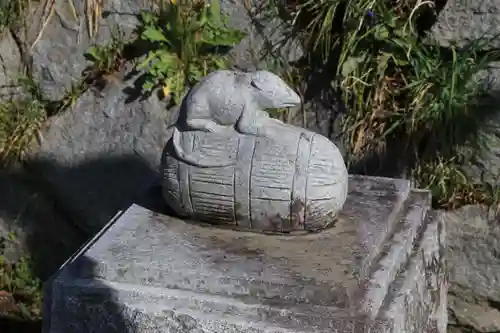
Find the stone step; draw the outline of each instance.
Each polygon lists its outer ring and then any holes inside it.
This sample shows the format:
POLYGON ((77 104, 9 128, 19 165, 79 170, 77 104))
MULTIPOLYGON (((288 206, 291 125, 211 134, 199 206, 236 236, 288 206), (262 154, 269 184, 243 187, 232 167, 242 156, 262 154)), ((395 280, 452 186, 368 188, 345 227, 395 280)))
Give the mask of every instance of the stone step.
POLYGON ((376 316, 385 305, 387 290, 395 285, 395 277, 403 271, 429 204, 429 193, 410 189, 407 180, 351 176, 349 196, 335 226, 320 233, 297 236, 274 236, 208 227, 184 221, 134 205, 118 217, 67 263, 46 287, 45 332, 88 332, 90 324, 94 332, 124 332, 114 329, 125 325, 134 326, 137 332, 150 332, 145 327, 158 327, 153 332, 277 332, 363 332, 375 327, 377 332, 392 332, 394 318, 376 316))
POLYGON ((405 210, 405 204, 410 192, 410 182, 406 180, 380 177, 368 177, 357 175, 349 175, 349 186, 348 197, 339 217, 340 221, 350 222, 343 225, 338 233, 342 234, 344 240, 355 246, 351 251, 354 256, 353 261, 357 266, 355 274, 361 279, 367 278, 370 274, 372 265, 383 249, 384 244, 390 239, 402 214, 405 210))
POLYGON ((435 211, 431 211, 428 215, 424 226, 413 248, 410 260, 391 285, 379 313, 378 317, 384 320, 390 319, 394 326, 395 332, 420 333, 445 333, 447 324, 447 279, 445 269, 444 253, 445 245, 445 226, 440 216, 435 211))
POLYGON ((399 216, 399 221, 396 228, 384 245, 384 249, 379 256, 367 282, 366 288, 361 291, 365 294, 361 297, 360 308, 360 312, 368 314, 372 319, 376 317, 386 295, 390 285, 394 280, 399 272, 403 269, 407 262, 421 229, 425 227, 424 223, 428 211, 431 205, 431 197, 429 191, 412 190, 399 216))

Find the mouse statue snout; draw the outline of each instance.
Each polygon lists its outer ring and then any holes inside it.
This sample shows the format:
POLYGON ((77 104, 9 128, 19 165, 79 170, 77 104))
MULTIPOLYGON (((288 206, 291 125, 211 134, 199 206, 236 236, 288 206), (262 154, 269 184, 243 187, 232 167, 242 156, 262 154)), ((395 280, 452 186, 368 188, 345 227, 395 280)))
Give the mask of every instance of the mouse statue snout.
POLYGON ((294 107, 301 104, 301 99, 299 95, 292 89, 288 87, 287 86, 286 92, 280 96, 281 97, 274 100, 279 104, 275 107, 282 108, 294 107))
POLYGON ((301 103, 301 99, 298 93, 291 89, 290 98, 291 103, 295 105, 300 105, 301 103))

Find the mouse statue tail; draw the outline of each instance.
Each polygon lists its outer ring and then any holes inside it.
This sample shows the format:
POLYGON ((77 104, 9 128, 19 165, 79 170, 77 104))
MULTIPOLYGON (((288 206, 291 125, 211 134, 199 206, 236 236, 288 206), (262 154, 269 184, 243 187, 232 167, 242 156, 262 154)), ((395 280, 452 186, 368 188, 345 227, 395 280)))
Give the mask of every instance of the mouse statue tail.
POLYGON ((176 154, 179 159, 183 162, 187 164, 202 168, 221 167, 225 167, 230 166, 235 164, 235 161, 221 162, 209 162, 213 159, 211 157, 198 152, 186 153, 182 147, 181 138, 182 133, 178 129, 177 127, 174 127, 172 138, 173 142, 173 147, 176 154))

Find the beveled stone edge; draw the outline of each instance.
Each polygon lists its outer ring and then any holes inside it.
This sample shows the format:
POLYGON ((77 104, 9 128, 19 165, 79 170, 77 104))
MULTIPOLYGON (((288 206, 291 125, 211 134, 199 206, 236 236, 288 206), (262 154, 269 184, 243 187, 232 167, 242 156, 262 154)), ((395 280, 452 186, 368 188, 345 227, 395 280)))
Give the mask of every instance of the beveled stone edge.
POLYGON ((391 184, 391 183, 395 185, 396 193, 402 194, 406 198, 409 194, 410 190, 412 190, 410 181, 405 179, 399 178, 394 178, 375 176, 369 176, 353 174, 348 174, 348 182, 357 181, 355 182, 360 182, 364 180, 369 180, 378 182, 383 183, 391 184))
POLYGON ((404 268, 407 263, 410 259, 413 250, 419 243, 422 231, 427 229, 426 220, 427 214, 431 206, 431 195, 429 191, 425 190, 412 189, 395 224, 400 226, 382 246, 389 250, 383 254, 375 264, 381 266, 372 272, 366 286, 367 286, 359 308, 362 313, 369 314, 373 319, 377 316, 386 296, 391 284, 404 268), (386 283, 381 283, 381 279, 386 283))
POLYGON ((419 238, 418 246, 413 249, 412 254, 405 269, 399 273, 397 279, 402 282, 398 285, 395 279, 393 290, 387 293, 387 298, 377 317, 391 320, 397 327, 400 332, 403 324, 400 319, 395 319, 394 314, 398 313, 398 309, 405 308, 406 297, 415 289, 414 285, 419 282, 426 283, 427 290, 429 297, 433 298, 435 308, 429 309, 427 324, 432 327, 432 333, 446 333, 448 315, 447 314, 447 297, 448 281, 446 271, 444 253, 444 248, 446 240, 446 231, 444 222, 441 213, 430 210, 427 216, 426 228, 422 232, 419 238), (428 285, 429 281, 422 282, 420 277, 424 274, 427 278, 427 270, 432 266, 437 264, 436 285, 428 285))
MULTIPOLYGON (((312 306, 308 311, 304 311, 307 307, 303 306, 292 309, 287 305, 281 307, 256 303, 248 304, 242 300, 224 296, 203 294, 185 290, 167 289, 152 287, 141 287, 147 299, 152 299, 161 294, 167 294, 177 302, 165 302, 164 306, 154 302, 148 304, 154 304, 154 311, 142 308, 139 301, 127 303, 127 297, 121 296, 124 301, 116 305, 127 308, 138 309, 142 312, 156 314, 160 311, 173 311, 182 314, 186 313, 202 322, 224 322, 230 324, 242 326, 241 333, 246 332, 248 327, 260 329, 265 332, 282 333, 296 333, 298 328, 303 333, 331 333, 333 328, 342 333, 363 333, 367 331, 381 333, 389 332, 393 333, 394 320, 390 318, 372 319, 348 309, 338 309, 322 306, 312 306), (306 320, 310 318, 325 320, 329 321, 320 327, 316 324, 293 327, 272 319, 272 324, 267 322, 258 316, 270 312, 286 320, 292 318, 306 320), (256 318, 252 319, 245 315, 252 308, 256 318), (220 310, 231 306, 233 310, 227 313, 220 310), (202 309, 203 305, 213 305, 206 307, 209 311, 202 309), (236 306, 240 313, 233 313, 236 306), (214 315, 214 308, 218 309, 214 315), (194 308, 189 306, 195 304, 194 308), (186 305, 182 306, 183 301, 186 305), (225 315, 217 315, 221 313, 225 315)), ((54 279, 51 289, 52 294, 64 289, 61 294, 70 295, 67 290, 75 287, 85 294, 85 288, 92 290, 101 290, 104 295, 116 294, 121 291, 133 293, 138 293, 136 285, 131 285, 106 281, 83 279, 74 280, 69 283, 60 279, 54 279)), ((50 317, 56 309, 60 316, 67 308, 57 309, 51 307, 44 317, 44 333, 52 333, 52 328, 50 324, 50 317)), ((129 299, 135 299, 132 295, 129 299)))

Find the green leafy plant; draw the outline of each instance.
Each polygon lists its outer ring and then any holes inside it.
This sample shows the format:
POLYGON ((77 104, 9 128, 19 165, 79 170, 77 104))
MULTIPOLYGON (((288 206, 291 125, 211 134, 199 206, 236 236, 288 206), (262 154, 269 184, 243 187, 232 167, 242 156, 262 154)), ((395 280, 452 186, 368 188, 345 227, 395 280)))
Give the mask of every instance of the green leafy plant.
POLYGON ((444 49, 429 41, 425 43, 420 41, 408 18, 399 17, 389 11, 384 4, 378 4, 371 15, 377 17, 373 25, 361 24, 348 33, 342 49, 339 66, 340 86, 344 94, 344 101, 350 112, 344 124, 344 131, 347 135, 353 157, 360 157, 374 150, 383 151, 388 141, 392 139, 406 137, 408 147, 419 147, 424 140, 436 151, 445 152, 470 140, 485 119, 485 113, 471 112, 481 92, 477 74, 486 69, 495 60, 500 58, 500 53, 496 51, 480 54, 479 52, 488 41, 475 41, 462 48, 452 46, 448 49, 444 49))
POLYGON ((479 203, 490 205, 497 205, 497 211, 500 200, 500 186, 486 182, 476 183, 471 183, 463 169, 463 162, 454 157, 446 159, 438 156, 437 158, 423 165, 419 165, 413 169, 412 178, 416 180, 417 185, 430 190, 432 195, 435 206, 448 209, 454 209, 463 205, 479 203))
POLYGON ((174 101, 182 95, 186 87, 193 85, 210 71, 227 67, 227 48, 237 44, 244 38, 244 33, 227 27, 227 17, 221 14, 219 1, 212 1, 208 4, 201 0, 182 3, 175 3, 168 1, 163 1, 160 10, 156 13, 143 11, 140 16, 141 23, 140 34, 140 39, 150 44, 149 50, 144 60, 138 64, 137 69, 147 71, 142 87, 146 93, 151 93, 156 87, 163 87, 164 95, 170 95, 174 101))
POLYGON ((87 60, 92 63, 84 69, 83 73, 82 73, 87 82, 91 83, 98 82, 103 78, 120 70, 125 63, 125 59, 124 52, 126 43, 121 32, 117 34, 112 34, 111 40, 107 43, 100 45, 94 45, 89 48, 84 55, 87 60))
POLYGON ((0 31, 5 28, 9 28, 20 20, 22 14, 27 7, 28 1, 24 0, 5 0, 0 7, 0 31))
POLYGON ((485 51, 490 39, 475 40, 461 47, 452 44, 449 48, 440 47, 430 39, 422 41, 413 27, 412 14, 397 16, 380 3, 371 11, 371 24, 361 24, 348 33, 342 49, 338 71, 341 78, 340 86, 349 112, 343 123, 343 133, 351 162, 355 162, 375 152, 383 155, 388 150, 400 151, 398 164, 404 165, 406 176, 414 179, 419 187, 431 189, 434 195, 436 206, 454 208, 462 204, 491 201, 487 198, 496 197, 489 185, 473 181, 460 171, 462 166, 470 164, 471 154, 463 154, 464 148, 472 149, 478 155, 487 148, 483 139, 494 109, 480 106, 481 100, 488 94, 480 82, 480 73, 488 69, 493 62, 500 60, 500 52, 496 50, 485 51))

